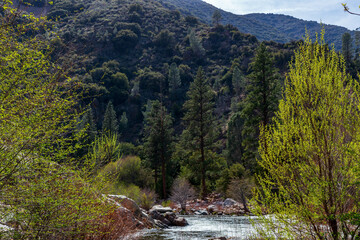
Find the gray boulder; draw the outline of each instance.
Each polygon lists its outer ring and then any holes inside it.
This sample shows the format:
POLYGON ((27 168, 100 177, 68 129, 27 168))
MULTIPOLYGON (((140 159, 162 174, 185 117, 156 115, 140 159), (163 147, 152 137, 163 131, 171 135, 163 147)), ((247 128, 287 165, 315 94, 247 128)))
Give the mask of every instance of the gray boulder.
POLYGON ((160 205, 156 205, 154 206, 149 210, 150 212, 155 210, 159 212, 160 213, 173 212, 173 209, 169 207, 164 207, 160 205))
POLYGON ((223 205, 224 207, 228 207, 233 206, 239 204, 238 202, 233 199, 229 198, 228 198, 223 202, 223 205))

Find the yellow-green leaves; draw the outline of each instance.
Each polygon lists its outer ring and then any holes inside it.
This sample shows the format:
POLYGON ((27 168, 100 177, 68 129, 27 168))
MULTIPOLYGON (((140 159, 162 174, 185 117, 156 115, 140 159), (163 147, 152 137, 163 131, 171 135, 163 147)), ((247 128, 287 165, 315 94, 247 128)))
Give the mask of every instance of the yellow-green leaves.
POLYGON ((274 218, 262 217, 264 229, 271 230, 274 225, 278 228, 269 235, 293 239, 339 239, 343 236, 354 236, 359 233, 352 230, 357 228, 356 219, 351 223, 343 218, 344 215, 358 216, 359 208, 359 188, 358 184, 360 176, 354 173, 359 166, 360 143, 359 86, 346 72, 343 58, 326 45, 322 35, 319 41, 313 42, 307 37, 296 53, 285 83, 284 98, 281 102, 273 124, 268 128, 262 129, 259 152, 262 158, 258 161, 263 168, 266 174, 257 178, 261 187, 256 191, 255 211, 260 215, 263 211, 274 214, 274 218))

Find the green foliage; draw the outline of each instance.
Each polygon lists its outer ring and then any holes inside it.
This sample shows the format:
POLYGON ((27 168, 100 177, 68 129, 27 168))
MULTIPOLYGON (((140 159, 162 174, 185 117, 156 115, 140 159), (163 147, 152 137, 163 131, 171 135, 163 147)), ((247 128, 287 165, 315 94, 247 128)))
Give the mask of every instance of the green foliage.
POLYGON ((199 23, 198 18, 194 16, 189 15, 185 17, 185 20, 189 25, 194 26, 198 24, 199 23))
POLYGON ((117 141, 118 137, 117 134, 102 134, 102 135, 96 138, 91 149, 89 151, 86 157, 88 162, 92 168, 96 171, 101 168, 105 165, 111 162, 117 161, 121 156, 120 147, 119 143, 117 141))
POLYGON ((160 89, 162 85, 163 85, 165 81, 165 77, 159 72, 155 72, 148 69, 145 69, 145 71, 142 71, 139 75, 138 77, 139 81, 139 85, 140 89, 145 90, 149 90, 153 92, 160 92, 160 89))
POLYGON ((242 157, 244 166, 252 171, 255 171, 255 158, 257 154, 258 140, 260 130, 259 129, 260 126, 266 126, 270 123, 276 109, 279 97, 280 88, 278 72, 274 67, 273 60, 266 46, 262 43, 257 50, 251 66, 252 73, 247 77, 248 81, 246 89, 247 93, 246 97, 243 103, 240 115, 244 119, 244 123, 242 131, 242 145, 244 149, 244 153, 242 157))
POLYGON ((114 29, 114 34, 121 30, 130 30, 136 34, 138 36, 140 35, 142 30, 140 25, 137 23, 135 23, 119 22, 115 24, 114 29))
POLYGON ((352 59, 353 53, 352 41, 351 34, 347 32, 342 35, 342 53, 346 62, 349 64, 350 63, 352 59))
POLYGON ((140 157, 135 156, 128 156, 118 159, 117 161, 108 163, 107 165, 102 168, 100 172, 99 171, 100 176, 103 176, 110 181, 110 183, 116 186, 120 186, 123 184, 127 185, 134 184, 140 187, 148 187, 151 183, 152 178, 150 174, 150 170, 142 166, 140 157))
POLYGON ((117 105, 122 103, 128 99, 129 93, 129 84, 127 76, 123 73, 119 72, 120 64, 116 61, 112 61, 104 62, 101 67, 92 69, 90 73, 89 79, 86 79, 87 82, 93 82, 100 85, 106 87, 106 92, 101 97, 104 99, 109 99, 117 105))
POLYGON ((14 224, 15 228, 11 233, 14 239, 52 239, 55 234, 57 238, 68 239, 78 239, 86 236, 94 238, 99 237, 107 233, 99 232, 97 227, 110 223, 102 222, 101 218, 115 210, 113 205, 108 204, 104 204, 104 200, 101 195, 74 172, 53 162, 33 159, 22 170, 15 175, 11 183, 4 188, 1 195, 1 199, 9 206, 8 211, 2 212, 2 219, 6 219, 14 224))
POLYGON ((155 172, 155 189, 157 185, 157 172, 161 165, 161 174, 162 192, 159 191, 160 195, 165 199, 167 194, 166 175, 166 170, 167 164, 171 157, 172 151, 171 147, 173 138, 172 135, 173 131, 172 126, 172 121, 171 117, 167 113, 165 107, 158 101, 153 101, 148 104, 144 120, 145 121, 144 134, 144 149, 147 159, 150 163, 151 167, 155 172))
POLYGON ((198 159, 195 160, 200 162, 202 191, 203 197, 206 195, 206 169, 207 167, 206 162, 207 158, 205 155, 205 151, 213 145, 215 128, 213 120, 213 98, 214 96, 212 91, 201 67, 198 70, 197 75, 193 83, 191 83, 189 90, 187 94, 188 98, 184 105, 185 114, 183 119, 185 123, 186 128, 183 133, 184 144, 186 141, 186 148, 196 154, 200 153, 200 156, 197 155, 198 159))
POLYGON ((212 20, 214 25, 219 25, 220 21, 222 20, 222 16, 219 10, 217 10, 219 9, 215 10, 212 16, 212 20))
POLYGON ((169 72, 168 80, 169 84, 169 92, 172 94, 176 94, 177 90, 181 87, 181 82, 180 71, 175 62, 170 65, 169 72))
POLYGON ((76 151, 77 147, 71 144, 77 141, 80 136, 68 134, 76 131, 78 115, 74 112, 79 96, 76 92, 76 82, 63 76, 60 68, 51 63, 48 57, 49 43, 35 37, 28 32, 45 26, 43 19, 32 20, 32 16, 23 16, 23 23, 13 22, 9 19, 16 19, 17 14, 5 9, 7 4, 1 6, 2 11, 0 33, 0 64, 0 117, 1 121, 0 136, 0 189, 6 185, 9 178, 20 169, 33 157, 50 157, 54 161, 72 161, 66 158, 76 151), (18 41, 21 37, 23 41, 18 41))
POLYGON ((126 113, 127 112, 123 112, 123 113, 120 118, 119 125, 119 129, 120 133, 126 132, 125 131, 128 125, 128 119, 126 113))
POLYGON ((189 39, 190 47, 191 48, 194 55, 199 58, 203 57, 205 54, 205 50, 202 45, 201 42, 201 41, 196 35, 194 30, 192 29, 189 35, 189 39))
POLYGON ((159 47, 162 48, 172 49, 174 46, 174 41, 175 41, 174 37, 174 33, 172 33, 168 30, 167 29, 160 31, 160 33, 155 36, 154 40, 154 44, 159 47))
POLYGON ((240 70, 236 65, 233 70, 232 77, 232 84, 235 94, 235 103, 239 103, 240 102, 244 99, 245 95, 245 77, 241 72, 240 70))
POLYGON ((243 178, 248 174, 245 169, 244 166, 239 163, 236 163, 222 170, 221 176, 216 182, 216 186, 217 190, 223 193, 226 193, 232 180, 238 180, 243 178))
POLYGON ((267 173, 258 177, 259 186, 254 201, 255 210, 260 217, 262 225, 258 226, 260 233, 287 239, 345 239, 356 238, 359 233, 359 190, 359 139, 360 133, 359 122, 359 85, 346 72, 344 59, 333 50, 329 50, 322 36, 319 42, 313 42, 307 37, 304 43, 296 53, 285 84, 284 99, 280 101, 279 109, 273 124, 262 129, 259 152, 261 157, 259 164, 267 173), (272 214, 272 218, 262 217, 263 210, 272 214))
POLYGON ((92 143, 94 141, 97 134, 97 130, 94 119, 93 112, 91 107, 87 108, 89 109, 83 114, 80 124, 79 122, 79 127, 80 129, 84 129, 86 134, 85 138, 83 140, 83 144, 88 145, 92 143))
MULTIPOLYGON (((6 238, 11 239, 49 239, 56 238, 65 239, 94 238, 109 237, 107 232, 102 231, 102 227, 109 226, 109 221, 104 219, 115 210, 113 204, 106 204, 102 196, 98 194, 97 189, 84 181, 77 172, 72 171, 73 161, 72 156, 80 146, 79 142, 83 132, 77 130, 79 114, 78 101, 80 97, 79 90, 76 86, 77 82, 66 77, 60 67, 50 61, 50 43, 46 41, 40 36, 35 36, 39 29, 46 29, 46 22, 42 19, 35 19, 32 15, 27 16, 10 8, 7 1, 3 1, 1 5, 0 44, 1 53, 0 80, 0 114, 1 118, 0 139, 0 201, 3 207, 1 214, 2 223, 13 226, 6 238)), ((50 31, 49 38, 53 38, 50 31)))
POLYGON ((102 124, 102 131, 103 135, 107 134, 108 135, 116 135, 118 132, 119 127, 116 115, 112 102, 110 101, 107 106, 106 109, 104 116, 104 118, 102 124))
POLYGON ((139 4, 138 3, 130 5, 129 9, 129 13, 133 13, 135 12, 139 14, 143 14, 143 7, 139 4))
POLYGON ((229 163, 237 163, 246 164, 244 161, 243 155, 244 151, 243 144, 243 135, 241 134, 243 129, 244 121, 244 120, 239 112, 231 116, 230 121, 229 119, 228 127, 226 143, 226 153, 227 159, 229 163))
POLYGON ((114 48, 121 52, 124 51, 126 51, 133 48, 137 45, 138 39, 138 35, 131 30, 127 29, 123 30, 121 30, 117 32, 116 36, 113 39, 114 48))
POLYGON ((121 142, 119 143, 120 147, 120 151, 123 157, 131 155, 135 156, 139 154, 136 153, 138 152, 137 147, 136 147, 131 143, 125 142, 121 142))

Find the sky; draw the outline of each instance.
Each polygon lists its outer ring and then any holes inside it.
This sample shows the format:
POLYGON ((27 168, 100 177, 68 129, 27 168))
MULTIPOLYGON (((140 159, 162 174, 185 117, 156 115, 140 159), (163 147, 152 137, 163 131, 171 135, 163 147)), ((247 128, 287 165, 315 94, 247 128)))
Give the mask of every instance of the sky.
POLYGON ((360 16, 357 16, 346 13, 343 9, 341 3, 347 3, 348 6, 352 11, 360 13, 359 4, 360 6, 360 0, 283 0, 204 0, 204 1, 224 10, 236 14, 259 13, 270 13, 283 14, 306 20, 311 20, 328 24, 343 26, 349 29, 353 30, 360 27, 360 16))

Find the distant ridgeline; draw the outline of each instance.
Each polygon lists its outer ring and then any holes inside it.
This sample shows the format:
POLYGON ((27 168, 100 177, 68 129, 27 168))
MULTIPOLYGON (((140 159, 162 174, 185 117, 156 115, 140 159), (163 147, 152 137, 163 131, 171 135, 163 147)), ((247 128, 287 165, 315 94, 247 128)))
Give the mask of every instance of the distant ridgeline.
MULTIPOLYGON (((315 33, 319 33, 324 26, 326 33, 326 39, 329 44, 333 44, 337 50, 341 50, 341 36, 346 32, 351 32, 352 36, 354 36, 354 32, 344 27, 326 24, 320 24, 315 21, 308 21, 285 15, 279 14, 271 14, 256 13, 243 15, 239 15, 224 11, 213 6, 201 0, 153 0, 160 3, 165 8, 172 10, 177 10, 186 15, 191 15, 196 17, 203 22, 207 24, 212 24, 212 15, 215 10, 219 10, 222 16, 221 24, 231 24, 238 28, 240 32, 251 34, 257 37, 258 40, 263 41, 273 41, 283 43, 289 42, 290 41, 303 39, 306 29, 311 36, 315 38, 315 33)), ((36 16, 45 15, 49 12, 52 5, 48 4, 49 0, 13 0, 13 6, 19 6, 23 10, 33 12, 36 16)), ((63 1, 53 1, 58 3, 63 2, 77 4, 88 1, 76 1, 77 3, 65 0, 63 1)), ((125 1, 117 0, 120 4, 125 1)))
POLYGON ((202 21, 209 24, 212 22, 212 15, 215 10, 219 10, 221 12, 223 24, 231 24, 238 28, 240 32, 248 33, 256 36, 261 41, 274 41, 283 43, 295 40, 303 39, 306 29, 312 37, 315 37, 315 32, 320 33, 323 26, 325 29, 326 35, 326 40, 331 46, 332 42, 337 50, 341 50, 341 37, 346 32, 353 32, 343 27, 325 24, 320 24, 314 21, 308 21, 281 14, 268 14, 258 13, 242 15, 237 15, 217 8, 201 0, 157 0, 162 3, 162 5, 171 9, 178 9, 186 15, 192 15, 197 17, 202 21))

